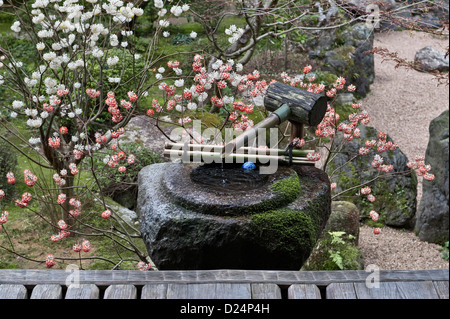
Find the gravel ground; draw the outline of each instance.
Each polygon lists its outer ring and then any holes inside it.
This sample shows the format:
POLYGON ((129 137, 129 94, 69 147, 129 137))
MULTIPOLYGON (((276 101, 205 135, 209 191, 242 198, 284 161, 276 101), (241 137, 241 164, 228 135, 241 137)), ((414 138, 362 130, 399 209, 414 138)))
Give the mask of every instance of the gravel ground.
MULTIPOLYGON (((438 86, 432 75, 412 70, 407 70, 402 68, 394 69, 394 63, 386 61, 382 63, 382 58, 375 54, 375 80, 371 87, 371 92, 363 101, 363 108, 367 110, 371 117, 370 125, 385 132, 395 141, 410 160, 416 155, 424 155, 427 147, 429 136, 429 123, 449 107, 449 87, 444 85, 438 86)), ((449 268, 449 263, 442 259, 438 250, 438 245, 422 242, 412 232, 393 229, 385 227, 380 235, 376 236, 372 233, 372 227, 362 226, 359 244, 365 259, 365 264, 376 264, 382 269, 426 269, 449 268)), ((413 60, 416 51, 429 45, 442 52, 448 45, 448 37, 438 37, 424 33, 404 31, 376 34, 374 46, 387 48, 392 51, 397 51, 401 57, 413 60)), ((420 201, 422 181, 419 179, 418 192, 418 201, 420 201)))
POLYGON ((380 269, 387 270, 413 270, 436 269, 448 269, 450 264, 441 257, 441 252, 437 249, 441 246, 421 241, 414 233, 385 227, 380 235, 374 235, 371 227, 363 225, 360 229, 359 243, 361 251, 364 257, 365 267, 371 264, 377 265, 380 269))

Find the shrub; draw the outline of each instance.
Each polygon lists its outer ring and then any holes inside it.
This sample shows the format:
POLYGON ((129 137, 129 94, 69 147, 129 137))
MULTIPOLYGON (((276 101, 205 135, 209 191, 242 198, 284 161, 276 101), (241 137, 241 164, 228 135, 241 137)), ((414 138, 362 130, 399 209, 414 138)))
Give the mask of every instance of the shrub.
MULTIPOLYGON (((107 174, 98 174, 99 182, 103 195, 108 196, 118 203, 129 209, 135 209, 138 190, 137 183, 139 171, 146 166, 156 163, 161 163, 163 160, 160 155, 153 152, 149 149, 137 143, 128 143, 122 145, 120 150, 124 151, 127 154, 133 154, 135 157, 135 164, 128 166, 125 172, 113 175, 107 174)), ((110 170, 110 168, 102 162, 97 162, 98 168, 105 167, 106 171, 110 170)))

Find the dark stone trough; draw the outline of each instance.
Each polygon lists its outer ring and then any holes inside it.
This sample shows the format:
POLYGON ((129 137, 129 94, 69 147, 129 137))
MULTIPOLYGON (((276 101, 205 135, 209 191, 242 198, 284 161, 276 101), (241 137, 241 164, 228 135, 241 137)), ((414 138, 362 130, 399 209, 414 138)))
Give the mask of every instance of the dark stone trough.
POLYGON ((232 187, 232 182, 217 178, 217 182, 203 183, 198 170, 205 169, 197 164, 161 163, 145 167, 139 174, 139 190, 137 207, 143 238, 150 256, 160 270, 179 269, 210 269, 299 270, 309 256, 323 229, 331 212, 330 187, 328 177, 323 171, 311 166, 280 166, 275 174, 249 177, 248 185, 244 181, 241 188, 232 187), (229 183, 223 187, 218 184, 223 182, 229 183))

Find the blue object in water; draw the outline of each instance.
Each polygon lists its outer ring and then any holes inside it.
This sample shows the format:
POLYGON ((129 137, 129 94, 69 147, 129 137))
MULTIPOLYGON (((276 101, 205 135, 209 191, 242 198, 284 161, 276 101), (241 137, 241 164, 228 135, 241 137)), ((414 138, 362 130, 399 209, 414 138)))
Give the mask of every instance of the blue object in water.
POLYGON ((242 166, 243 169, 246 170, 252 170, 256 169, 256 165, 252 162, 245 162, 242 166))

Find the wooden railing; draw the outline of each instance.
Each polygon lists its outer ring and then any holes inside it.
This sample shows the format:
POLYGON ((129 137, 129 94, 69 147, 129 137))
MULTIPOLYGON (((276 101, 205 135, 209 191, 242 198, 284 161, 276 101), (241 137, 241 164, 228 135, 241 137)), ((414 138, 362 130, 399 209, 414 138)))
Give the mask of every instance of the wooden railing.
POLYGON ((231 270, 151 271, 146 272, 125 270, 109 271, 80 271, 50 270, 9 269, 0 271, 0 299, 175 299, 449 299, 449 269, 404 271, 400 270, 372 272, 360 271, 281 271, 231 270))

